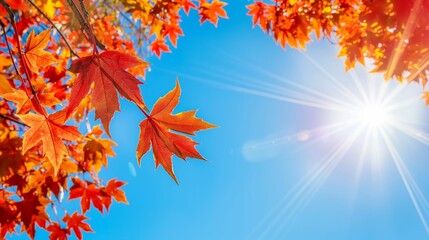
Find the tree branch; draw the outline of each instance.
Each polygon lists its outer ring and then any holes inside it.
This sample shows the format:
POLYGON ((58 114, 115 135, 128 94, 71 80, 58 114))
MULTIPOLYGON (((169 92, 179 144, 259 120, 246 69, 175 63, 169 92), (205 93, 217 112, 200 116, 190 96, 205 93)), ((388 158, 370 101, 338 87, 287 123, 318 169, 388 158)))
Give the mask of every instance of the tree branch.
POLYGON ((28 125, 18 120, 2 114, 0 114, 0 118, 5 119, 20 125, 27 127, 29 127, 28 125))
MULTIPOLYGON (((77 18, 80 25, 84 32, 89 36, 94 38, 96 46, 103 50, 107 49, 106 48, 103 43, 102 43, 93 35, 89 24, 85 19, 81 12, 74 2, 73 0, 67 0, 67 2, 72 9, 72 10, 74 14, 77 18)), ((84 9, 82 10, 86 12, 86 9, 84 9)))
POLYGON ((9 45, 9 41, 8 43, 6 32, 5 25, 0 18, 0 25, 2 29, 3 33, 3 35, 8 51, 9 54, 16 73, 21 79, 22 81, 22 77, 19 72, 14 59, 13 56, 12 51, 9 45))

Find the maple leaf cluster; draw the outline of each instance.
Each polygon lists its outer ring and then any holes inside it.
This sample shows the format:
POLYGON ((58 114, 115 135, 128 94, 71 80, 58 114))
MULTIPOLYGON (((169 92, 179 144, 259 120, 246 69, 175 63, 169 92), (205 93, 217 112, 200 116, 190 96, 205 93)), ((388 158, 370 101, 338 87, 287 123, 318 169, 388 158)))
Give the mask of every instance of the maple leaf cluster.
POLYGON ((184 35, 180 25, 182 14, 187 14, 193 9, 197 10, 202 23, 208 21, 217 26, 219 17, 228 18, 224 8, 226 3, 216 0, 201 0, 197 3, 189 0, 125 0, 121 1, 57 0, 0 0, 0 24, 1 28, 0 53, 0 240, 21 231, 26 232, 30 238, 34 238, 38 229, 48 231, 50 239, 66 239, 72 235, 82 240, 84 232, 93 232, 86 215, 92 207, 102 213, 109 210, 113 201, 128 203, 122 187, 127 183, 116 179, 107 180, 99 178, 100 171, 108 167, 109 157, 116 156, 113 148, 116 144, 112 139, 109 126, 115 113, 120 110, 120 96, 131 102, 143 113, 136 153, 138 164, 151 147, 156 167, 161 165, 176 183, 171 156, 175 155, 184 160, 188 158, 204 159, 196 149, 197 143, 190 138, 195 132, 215 127, 196 116, 196 111, 173 113, 174 108, 178 105, 181 92, 178 80, 174 89, 158 100, 150 113, 143 99, 140 89, 144 75, 150 64, 139 57, 153 54, 160 57, 162 52, 170 52, 169 44, 176 47, 178 36, 184 35), (63 199, 80 201, 80 209, 70 209, 63 199), (102 125, 91 126, 88 116, 93 112, 102 125))
MULTIPOLYGON (((385 79, 395 78, 400 81, 419 82, 425 88, 429 72, 429 19, 427 15, 429 8, 429 2, 424 0, 333 0, 275 0, 273 1, 256 1, 248 6, 248 13, 253 19, 253 25, 257 25, 266 32, 273 35, 275 41, 284 48, 288 45, 295 48, 304 48, 311 39, 312 33, 318 39, 322 37, 334 39, 338 44, 340 51, 338 56, 345 57, 345 65, 347 70, 355 67, 356 62, 363 64, 369 61, 376 67, 371 71, 384 73, 385 79)), ((428 93, 423 95, 429 104, 428 93)))

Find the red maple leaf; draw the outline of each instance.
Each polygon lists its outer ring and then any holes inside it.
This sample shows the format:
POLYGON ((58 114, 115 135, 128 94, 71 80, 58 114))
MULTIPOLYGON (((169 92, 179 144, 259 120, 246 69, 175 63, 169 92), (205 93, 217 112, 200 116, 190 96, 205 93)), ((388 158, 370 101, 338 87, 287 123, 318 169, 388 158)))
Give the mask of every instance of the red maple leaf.
POLYGON ((202 0, 200 6, 200 10, 199 15, 201 16, 200 23, 203 23, 207 20, 217 26, 219 17, 226 18, 228 18, 227 14, 224 8, 227 4, 227 3, 217 0, 215 0, 210 3, 204 0, 202 0))
POLYGON ((170 48, 169 47, 166 43, 165 39, 161 38, 157 38, 156 40, 151 43, 149 47, 152 52, 156 54, 159 59, 161 55, 164 52, 171 52, 170 48))
POLYGON ((206 122, 199 118, 195 117, 196 111, 191 111, 174 114, 172 112, 179 102, 180 90, 178 81, 175 88, 157 101, 150 115, 140 123, 140 133, 139 142, 137 148, 137 158, 140 164, 141 157, 149 150, 151 145, 153 150, 156 167, 162 165, 169 175, 177 182, 172 165, 172 155, 174 154, 184 160, 188 157, 200 159, 204 159, 194 147, 198 144, 188 137, 183 135, 171 132, 171 130, 192 135, 197 131, 215 127, 215 126, 206 122))
POLYGON ((122 202, 128 204, 124 191, 120 189, 118 189, 126 184, 126 183, 121 181, 115 180, 117 179, 113 179, 109 181, 106 186, 105 189, 106 194, 107 194, 112 197, 118 202, 122 202))
POLYGON ((96 184, 88 181, 84 182, 78 178, 72 178, 73 185, 70 190, 69 200, 81 197, 81 204, 82 212, 84 213, 89 209, 91 204, 102 213, 104 212, 104 207, 108 210, 108 206, 106 202, 103 198, 106 197, 110 197, 106 193, 98 188, 96 184))
POLYGON ((66 236, 70 234, 70 232, 68 229, 64 229, 56 222, 51 223, 46 229, 47 230, 50 232, 49 239, 52 240, 66 240, 69 238, 66 236))
POLYGON ((78 239, 82 239, 82 234, 81 230, 85 231, 86 232, 93 232, 89 224, 84 222, 84 221, 88 219, 83 215, 80 215, 76 212, 75 212, 70 216, 67 214, 63 219, 63 221, 67 223, 67 228, 69 231, 73 230, 76 235, 76 236, 78 239))
POLYGON ((73 61, 68 71, 79 74, 74 83, 72 89, 67 112, 67 117, 71 115, 73 111, 77 108, 89 91, 93 82, 94 86, 92 93, 92 105, 95 109, 95 118, 100 119, 108 135, 110 136, 109 125, 115 111, 119 111, 119 103, 117 95, 117 90, 121 96, 135 103, 141 108, 145 108, 139 87, 143 83, 124 69, 126 69, 138 66, 147 63, 131 55, 114 51, 105 51, 105 52, 81 58, 73 61))

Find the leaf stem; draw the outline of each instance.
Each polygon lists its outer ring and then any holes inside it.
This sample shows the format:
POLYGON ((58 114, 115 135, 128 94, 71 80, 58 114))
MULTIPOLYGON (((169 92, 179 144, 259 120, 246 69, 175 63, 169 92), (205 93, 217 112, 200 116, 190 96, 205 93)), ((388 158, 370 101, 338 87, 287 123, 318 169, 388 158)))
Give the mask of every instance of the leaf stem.
POLYGON ((147 113, 146 112, 143 108, 136 104, 140 110, 146 117, 148 119, 150 119, 150 115, 147 113))

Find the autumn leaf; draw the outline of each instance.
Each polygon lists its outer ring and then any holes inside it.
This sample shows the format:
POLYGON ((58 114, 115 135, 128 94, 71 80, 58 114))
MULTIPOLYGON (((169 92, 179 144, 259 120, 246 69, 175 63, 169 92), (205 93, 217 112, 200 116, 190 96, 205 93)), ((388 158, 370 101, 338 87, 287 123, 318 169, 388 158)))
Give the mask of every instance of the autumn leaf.
POLYGON ((170 53, 168 52, 172 52, 171 51, 169 47, 166 43, 165 39, 161 38, 159 38, 157 39, 151 43, 150 47, 149 47, 152 52, 155 53, 158 58, 160 58, 162 53, 165 52, 170 53))
POLYGON ((262 26, 263 30, 267 30, 264 28, 266 25, 266 19, 265 15, 266 5, 262 2, 254 2, 256 3, 247 6, 247 7, 249 10, 248 15, 253 16, 253 26, 255 26, 259 21, 261 28, 262 26))
POLYGON ((227 3, 221 1, 215 0, 214 0, 210 3, 206 1, 202 1, 202 2, 200 6, 200 11, 199 15, 201 16, 200 22, 203 23, 208 20, 210 22, 217 26, 219 17, 226 18, 228 18, 227 14, 224 8, 227 4, 227 3))
POLYGON ((81 230, 85 231, 86 232, 93 232, 89 224, 84 222, 84 221, 88 219, 83 215, 80 215, 76 212, 75 212, 70 216, 67 214, 63 219, 63 221, 67 223, 67 227, 69 231, 73 230, 76 235, 77 238, 81 240, 82 238, 82 234, 81 230))
POLYGON ((34 240, 36 222, 39 226, 44 227, 46 222, 49 218, 45 211, 45 207, 50 201, 42 196, 38 196, 33 193, 27 193, 22 195, 25 196, 21 202, 17 202, 17 208, 19 212, 19 215, 23 223, 23 230, 25 229, 30 237, 34 240))
POLYGON ((106 203, 105 197, 110 197, 106 193, 96 186, 96 184, 89 182, 84 182, 78 178, 72 178, 73 185, 70 190, 69 200, 77 198, 81 198, 81 204, 82 212, 84 213, 89 210, 91 204, 102 213, 104 212, 104 207, 108 208, 107 201, 106 203))
POLYGON ((50 240, 65 240, 69 239, 67 237, 68 234, 69 236, 70 232, 68 229, 64 229, 56 222, 51 223, 46 229, 47 230, 50 232, 49 237, 50 240))
POLYGON ((107 184, 105 188, 105 192, 112 197, 118 202, 122 202, 128 204, 124 191, 119 189, 121 187, 125 185, 126 183, 121 181, 115 180, 117 179, 111 179, 107 184))
POLYGON ((94 86, 92 93, 92 98, 91 103, 95 110, 95 118, 100 119, 108 135, 110 136, 109 126, 115 112, 119 110, 119 103, 117 95, 117 90, 121 96, 133 102, 143 109, 145 107, 138 84, 142 84, 137 78, 126 71, 126 69, 142 65, 147 63, 131 55, 114 51, 106 51, 102 53, 81 58, 73 61, 68 71, 79 74, 75 81, 71 91, 71 94, 67 111, 67 118, 71 115, 85 97, 89 91, 93 82, 94 86))
MULTIPOLYGON (((24 0, 5 0, 6 3, 9 4, 10 8, 14 10, 28 10, 28 6, 25 4, 24 0)), ((0 6, 0 16, 6 16, 7 14, 7 12, 1 4, 0 6)))
POLYGON ((139 164, 142 156, 152 147, 156 167, 162 165, 169 175, 178 183, 173 170, 172 161, 173 154, 185 160, 187 157, 200 159, 204 159, 194 147, 198 144, 188 137, 171 131, 179 132, 192 135, 197 131, 203 130, 215 127, 215 126, 206 122, 199 118, 195 117, 196 111, 183 112, 176 114, 172 114, 172 112, 179 102, 180 92, 180 87, 177 80, 175 88, 157 101, 150 115, 140 123, 140 131, 139 142, 137 148, 137 157, 139 164))
MULTIPOLYGON (((182 36, 184 35, 183 32, 178 23, 174 23, 176 24, 168 24, 164 25, 163 37, 168 36, 170 40, 174 47, 178 46, 177 45, 177 42, 178 36, 182 36)), ((158 53, 157 55, 159 56, 158 53)))
POLYGON ((13 91, 12 87, 10 83, 7 79, 3 74, 0 74, 0 95, 4 94, 5 93, 9 93, 13 91))
POLYGON ((186 14, 188 15, 191 8, 192 9, 196 9, 196 5, 191 1, 193 0, 180 0, 179 3, 180 1, 183 6, 183 8, 186 14))
POLYGON ((39 68, 47 66, 56 63, 57 61, 54 56, 50 53, 44 50, 49 43, 51 28, 44 31, 37 35, 34 34, 34 30, 31 31, 27 39, 26 46, 25 44, 24 59, 25 63, 31 72, 39 74, 39 68))
MULTIPOLYGON (((200 14, 200 20, 217 23, 219 18, 226 17, 225 4, 217 0, 167 0, 157 1, 147 0, 139 1, 131 0, 111 1, 106 5, 102 1, 24 0, 0 0, 0 33, 0 82, 0 239, 21 237, 19 232, 26 232, 30 239, 43 237, 38 234, 46 229, 49 239, 63 240, 71 238, 82 239, 85 233, 92 231, 85 213, 95 208, 102 213, 107 212, 114 202, 129 204, 123 187, 126 183, 115 178, 110 180, 102 178, 102 170, 108 166, 109 158, 115 156, 113 148, 116 144, 110 137, 109 127, 111 120, 120 108, 118 97, 122 97, 135 103, 145 114, 147 110, 139 88, 146 71, 150 71, 149 64, 137 57, 149 57, 150 53, 159 57, 177 45, 179 37, 186 35, 181 25, 184 16, 194 10, 200 14), (64 199, 76 199, 82 210, 74 213, 64 199), (88 116, 95 112, 95 119, 100 119, 103 126, 91 126, 88 116), (70 118, 71 124, 65 125, 70 118)), ((174 92, 158 101, 148 119, 142 123, 143 135, 151 134, 149 138, 141 140, 139 144, 153 148, 156 164, 165 167, 173 177, 172 154, 185 159, 189 157, 204 159, 195 148, 197 144, 188 135, 213 126, 195 117, 196 111, 173 114, 173 109, 178 103, 180 89, 177 85, 174 92)))
POLYGON ((107 154, 115 155, 114 154, 114 153, 110 145, 116 145, 111 141, 103 139, 99 141, 95 140, 91 140, 87 142, 84 147, 84 160, 89 163, 91 164, 88 164, 94 168, 90 170, 95 170, 93 171, 98 172, 101 170, 101 166, 107 167, 107 154), (103 142, 107 148, 107 149, 103 146, 103 142))
POLYGON ((55 12, 58 7, 62 7, 64 6, 62 2, 61 1, 49 0, 45 0, 47 1, 43 3, 43 2, 41 3, 43 7, 43 9, 46 14, 49 18, 53 18, 55 14, 55 12))
MULTIPOLYGON (((36 110, 37 108, 35 107, 31 98, 25 91, 21 90, 14 90, 13 92, 2 94, 1 96, 6 99, 14 102, 17 104, 16 109, 17 113, 20 114, 24 114, 30 111, 31 110, 36 110)), ((38 91, 37 94, 38 103, 39 103, 44 106, 51 107, 49 106, 54 106, 62 103, 55 96, 55 92, 43 93, 42 91, 38 91)))
POLYGON ((55 175, 57 173, 63 160, 64 156, 69 154, 68 153, 67 149, 62 139, 71 141, 76 140, 82 137, 77 128, 78 127, 62 125, 65 119, 65 115, 64 110, 56 113, 52 114, 47 117, 43 116, 44 115, 30 113, 25 115, 18 115, 19 118, 31 128, 24 133, 22 151, 24 153, 42 141, 42 146, 43 152, 54 168, 55 175))

